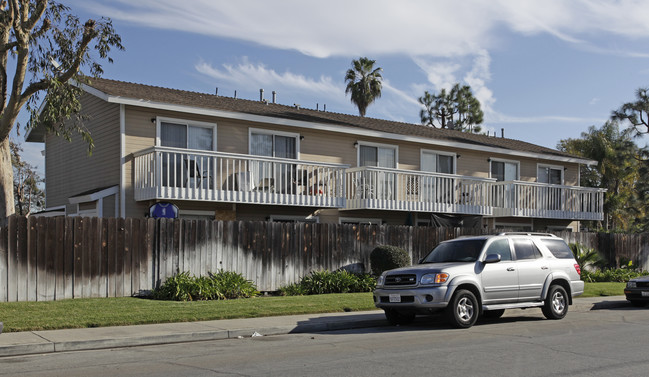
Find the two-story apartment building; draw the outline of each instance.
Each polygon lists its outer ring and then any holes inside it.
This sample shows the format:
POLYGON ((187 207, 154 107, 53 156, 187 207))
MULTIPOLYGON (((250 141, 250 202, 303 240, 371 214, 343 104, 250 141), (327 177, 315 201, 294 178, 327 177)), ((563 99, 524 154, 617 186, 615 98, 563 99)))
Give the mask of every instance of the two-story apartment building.
POLYGON ((180 216, 230 220, 251 220, 388 223, 393 224, 427 224, 450 220, 455 224, 518 228, 522 230, 577 229, 579 220, 603 220, 603 190, 580 187, 579 166, 596 162, 526 142, 493 136, 471 134, 456 131, 277 104, 274 99, 254 101, 103 79, 95 79, 83 87, 82 112, 90 117, 86 124, 96 144, 92 155, 88 155, 86 143, 76 138, 70 143, 38 129, 33 129, 26 140, 45 143, 46 207, 70 215, 113 217, 139 217, 147 215, 154 203, 173 203, 178 207, 180 216))

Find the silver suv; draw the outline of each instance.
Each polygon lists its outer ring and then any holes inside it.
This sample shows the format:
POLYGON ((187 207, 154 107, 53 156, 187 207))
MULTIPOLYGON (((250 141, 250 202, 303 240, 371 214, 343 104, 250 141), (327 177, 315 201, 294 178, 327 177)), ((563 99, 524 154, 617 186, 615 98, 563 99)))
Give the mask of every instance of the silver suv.
POLYGON ((443 309, 451 325, 460 328, 468 328, 475 324, 479 317, 500 318, 506 309, 540 307, 547 319, 562 319, 566 314, 573 297, 583 294, 584 282, 580 280, 580 268, 567 244, 561 239, 551 234, 537 233, 502 233, 491 236, 463 237, 441 243, 416 265, 386 271, 378 278, 374 296, 375 306, 384 310, 388 321, 393 324, 405 324, 410 322, 419 314, 432 314, 443 309))

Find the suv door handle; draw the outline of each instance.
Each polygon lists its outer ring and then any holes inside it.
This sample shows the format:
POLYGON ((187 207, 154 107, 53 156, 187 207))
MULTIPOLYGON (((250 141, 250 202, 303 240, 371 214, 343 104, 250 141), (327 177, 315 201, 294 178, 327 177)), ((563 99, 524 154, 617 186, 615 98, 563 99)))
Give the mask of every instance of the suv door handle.
POLYGON ((542 266, 541 268, 542 270, 546 270, 550 267, 544 266, 542 266))
POLYGON ((508 266, 507 271, 513 271, 516 269, 513 267, 509 267, 508 266))

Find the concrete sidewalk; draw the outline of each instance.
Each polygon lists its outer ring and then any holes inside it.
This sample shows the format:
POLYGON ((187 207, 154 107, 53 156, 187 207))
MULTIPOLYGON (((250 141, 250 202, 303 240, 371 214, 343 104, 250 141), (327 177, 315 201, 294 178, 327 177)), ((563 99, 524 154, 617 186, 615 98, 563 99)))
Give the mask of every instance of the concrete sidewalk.
MULTIPOLYGON (((0 334, 0 357, 20 355, 136 346, 249 337, 256 333, 266 336, 294 333, 305 333, 384 326, 388 325, 381 310, 374 311, 301 315, 195 322, 75 329, 4 333, 0 334)), ((623 295, 614 297, 577 298, 568 311, 585 311, 630 306, 623 295)))

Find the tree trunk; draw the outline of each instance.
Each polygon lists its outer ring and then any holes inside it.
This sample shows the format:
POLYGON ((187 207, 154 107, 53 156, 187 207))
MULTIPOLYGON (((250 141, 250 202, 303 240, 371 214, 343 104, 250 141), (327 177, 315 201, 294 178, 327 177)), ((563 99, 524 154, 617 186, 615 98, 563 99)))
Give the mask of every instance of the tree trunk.
POLYGON ((5 140, 0 143, 0 226, 5 226, 7 223, 7 218, 15 212, 13 189, 13 170, 11 160, 11 156, 9 138, 5 138, 5 140))

